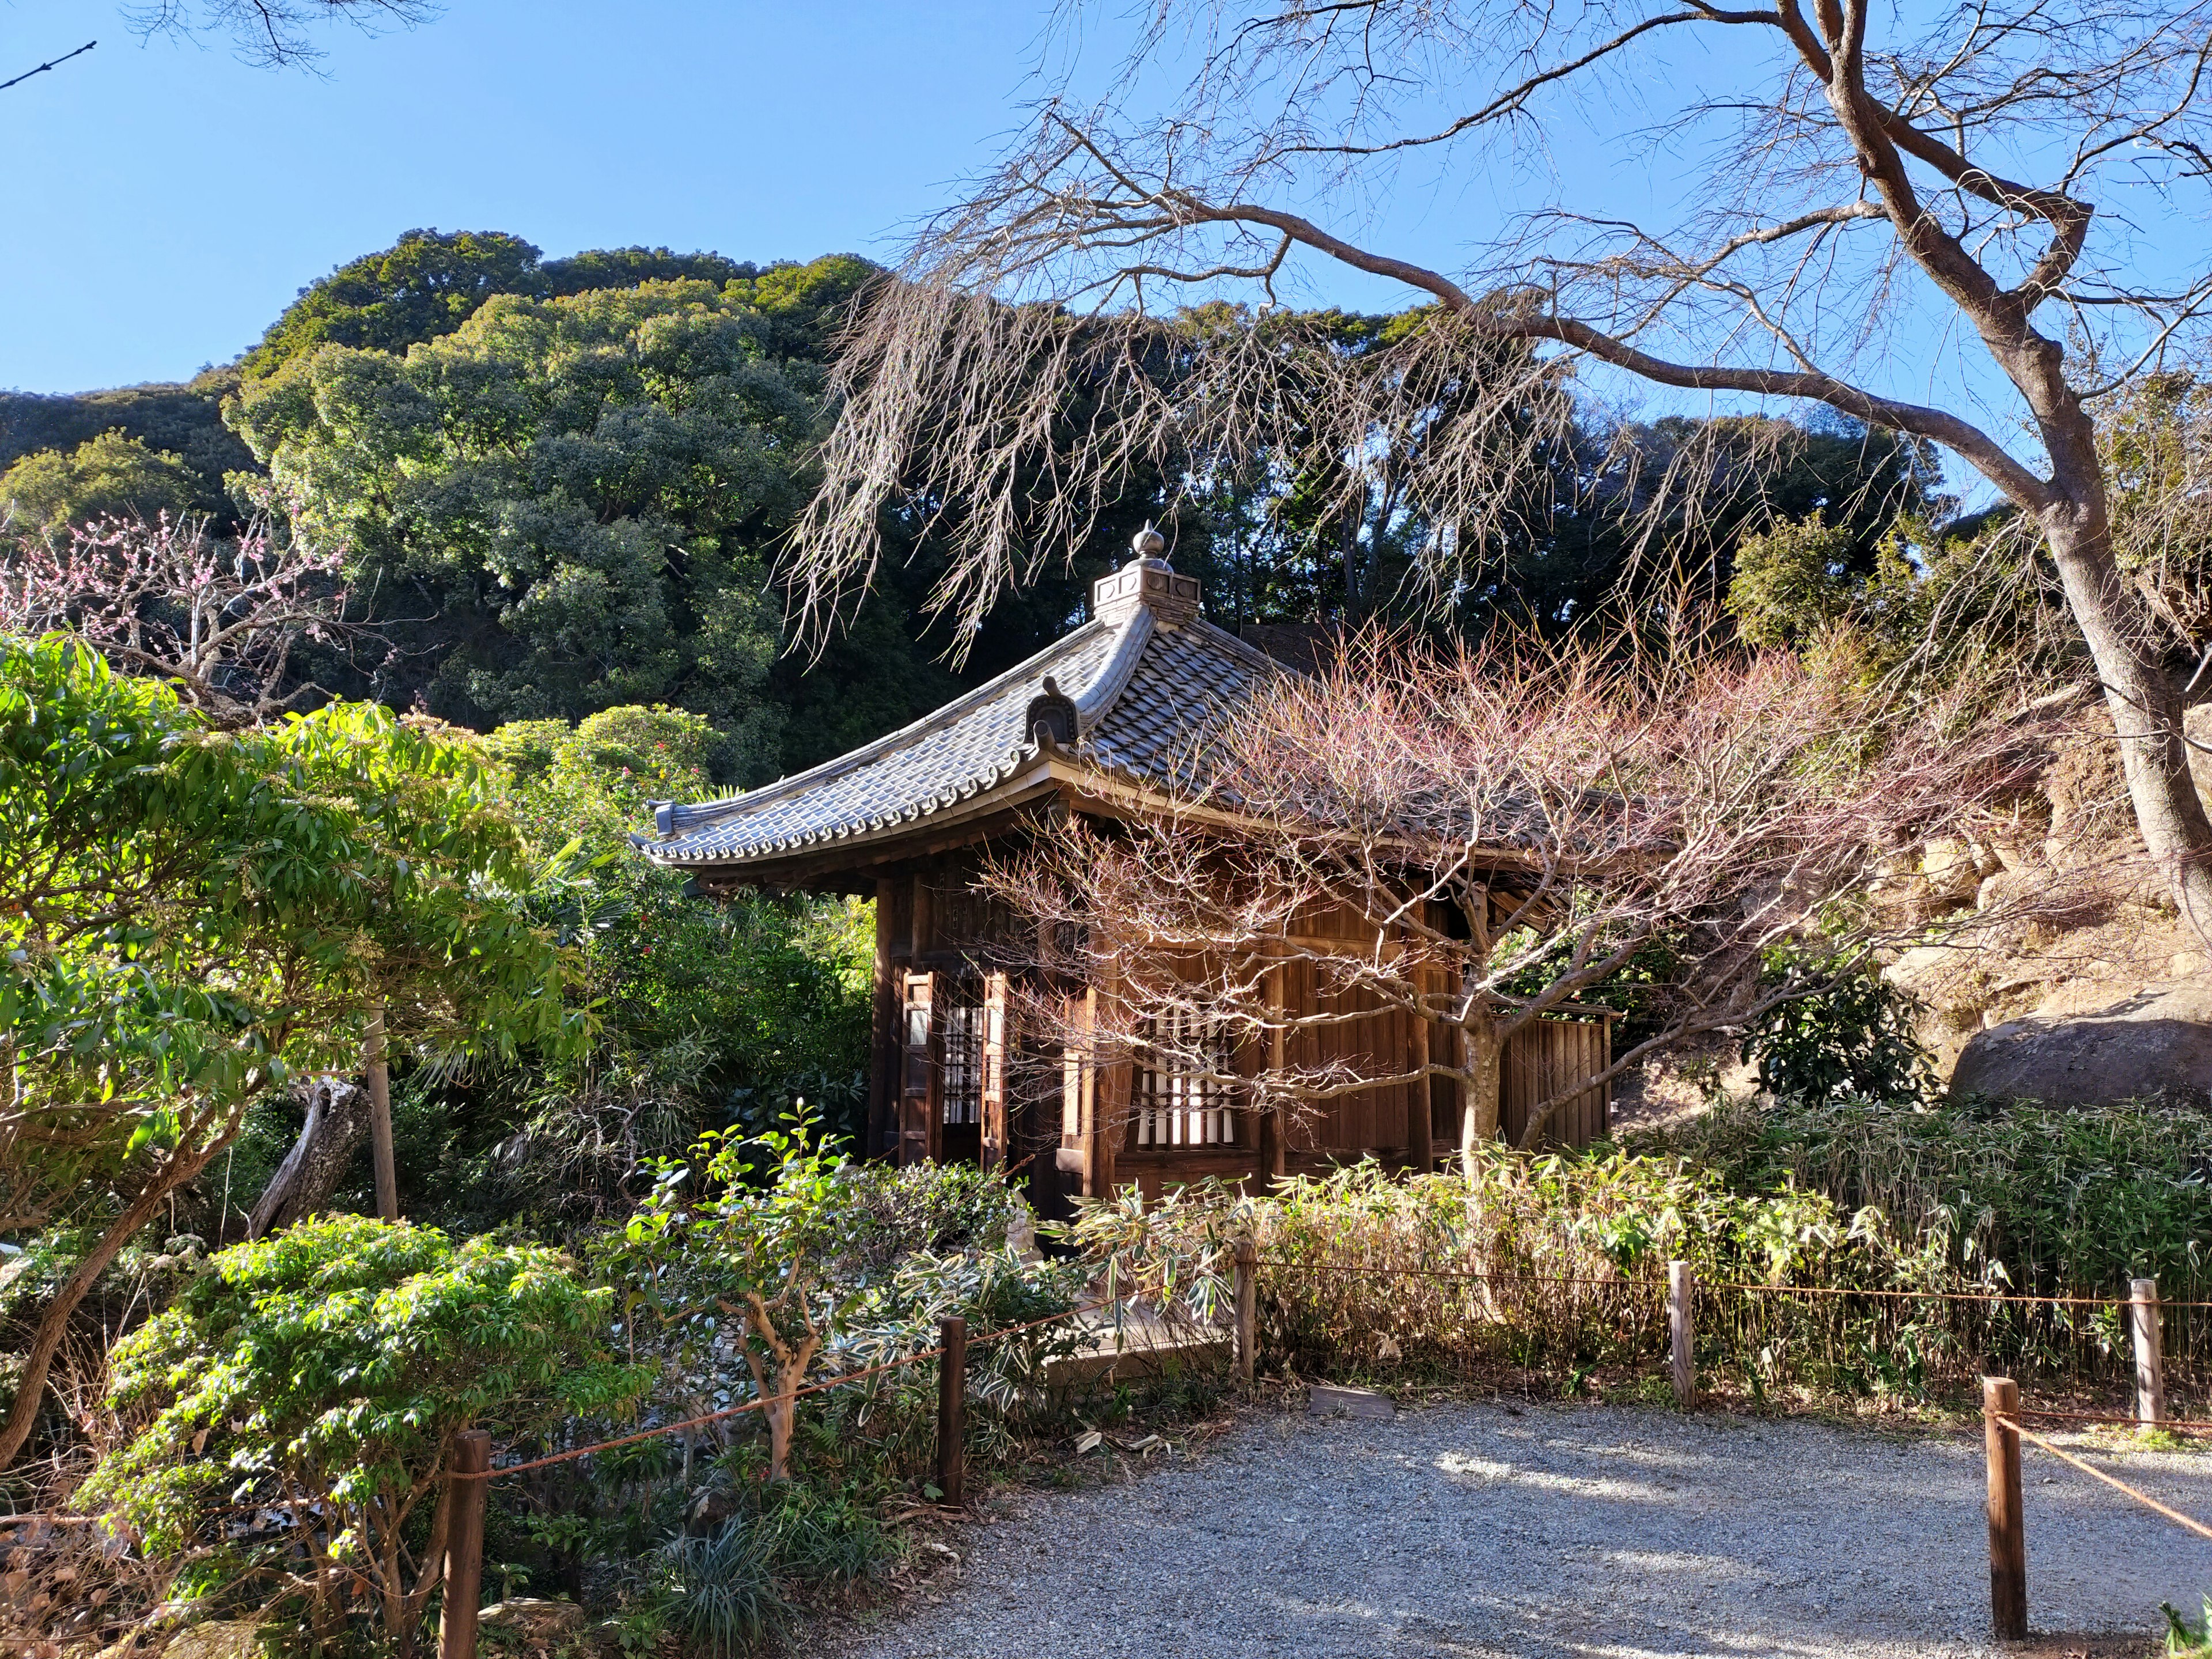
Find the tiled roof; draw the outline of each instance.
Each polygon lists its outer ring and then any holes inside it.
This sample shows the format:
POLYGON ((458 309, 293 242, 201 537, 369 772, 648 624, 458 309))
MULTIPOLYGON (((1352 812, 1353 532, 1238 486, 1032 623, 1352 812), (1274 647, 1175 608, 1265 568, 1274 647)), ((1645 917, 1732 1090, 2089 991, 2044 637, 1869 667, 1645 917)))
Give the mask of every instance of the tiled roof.
POLYGON ((1246 696, 1263 677, 1279 671, 1267 657, 1194 616, 1195 585, 1153 561, 1144 561, 1101 581, 1100 614, 1031 659, 913 725, 804 774, 728 799, 661 808, 656 815, 657 838, 637 842, 654 860, 672 866, 718 867, 764 860, 890 832, 981 795, 1028 769, 1044 753, 1026 722, 1048 678, 1075 706, 1077 730, 1066 751, 1106 772, 1172 789, 1188 785, 1193 768, 1204 766, 1204 732, 1217 714, 1246 696), (1167 603, 1147 603, 1137 592, 1136 579, 1158 587, 1158 569, 1175 588, 1167 603), (1191 605, 1175 603, 1187 587, 1191 605))

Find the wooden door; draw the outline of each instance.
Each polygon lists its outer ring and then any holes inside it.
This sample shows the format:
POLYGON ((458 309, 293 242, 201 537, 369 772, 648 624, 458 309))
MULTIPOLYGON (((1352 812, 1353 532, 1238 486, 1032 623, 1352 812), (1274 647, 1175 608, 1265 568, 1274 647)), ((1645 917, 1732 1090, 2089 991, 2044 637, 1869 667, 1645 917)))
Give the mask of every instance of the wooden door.
POLYGON ((903 981, 901 1019, 901 1074, 897 1162, 903 1165, 924 1161, 933 1155, 939 1111, 939 1089, 933 1013, 936 975, 931 972, 908 973, 903 981))
POLYGON ((1066 998, 1063 1014, 1067 1042, 1062 1054, 1062 1091, 1060 1145, 1055 1156, 1056 1168, 1073 1178, 1073 1191, 1087 1196, 1091 1190, 1096 1071, 1091 1048, 1096 1012, 1096 992, 1089 989, 1066 998))
POLYGON ((1004 972, 987 975, 983 987, 980 1040, 981 1166, 988 1170, 1002 1168, 1006 1160, 1008 1143, 1007 1086, 1008 1012, 1008 980, 1004 972))

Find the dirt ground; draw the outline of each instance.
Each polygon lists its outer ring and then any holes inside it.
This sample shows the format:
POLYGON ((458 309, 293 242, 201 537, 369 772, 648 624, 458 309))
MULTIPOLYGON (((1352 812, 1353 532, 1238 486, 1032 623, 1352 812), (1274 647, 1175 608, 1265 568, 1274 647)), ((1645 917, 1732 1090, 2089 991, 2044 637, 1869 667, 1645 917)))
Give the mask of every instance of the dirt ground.
MULTIPOLYGON (((1983 1462, 1978 1437, 1902 1437, 1827 1425, 1631 1407, 1493 1403, 1440 1405, 1372 1422, 1255 1409, 1231 1432, 1190 1455, 1158 1455, 1134 1478, 1086 1491, 1005 1497, 945 1538, 959 1561, 924 1591, 807 1649, 860 1659, 1066 1654, 1243 1659, 1247 1656, 1449 1656, 1453 1659, 1675 1659, 1679 1656, 1834 1659, 1984 1659, 2004 1652, 2041 1659, 2135 1659, 2155 1650, 2161 1601, 2195 1614, 2212 1583, 2212 1547, 2031 1449, 2027 1468, 2031 1623, 2055 1637, 2008 1651, 1989 1642, 1983 1462)), ((2185 1513, 2212 1514, 2212 1455, 2096 1452, 2094 1457, 2185 1513)))

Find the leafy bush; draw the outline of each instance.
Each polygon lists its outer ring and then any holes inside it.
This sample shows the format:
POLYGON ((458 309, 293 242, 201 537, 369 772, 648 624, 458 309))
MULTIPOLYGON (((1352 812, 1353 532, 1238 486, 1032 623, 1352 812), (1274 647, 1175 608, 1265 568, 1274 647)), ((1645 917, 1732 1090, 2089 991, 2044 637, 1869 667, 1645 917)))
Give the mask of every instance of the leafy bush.
MULTIPOLYGON (((1818 992, 1777 1005, 1753 1024, 1743 1041, 1742 1056, 1757 1065, 1760 1087, 1778 1100, 1812 1102, 1851 1097, 1917 1102, 1932 1097, 1937 1085, 1932 1058, 1914 1033, 1915 1006, 1910 998, 1883 980, 1870 963, 1825 985, 1818 992)), ((1833 964, 1819 953, 1778 952, 1767 969, 1769 981, 1796 979, 1808 983, 1830 978, 1833 964)))
POLYGON ((848 1213, 847 1272, 872 1278, 881 1276, 904 1257, 1002 1249, 1011 1224, 1027 1210, 1024 1203, 996 1174, 973 1165, 930 1163, 907 1165, 847 1163, 839 1170, 837 1201, 848 1213))
POLYGON ((1456 1173, 1398 1178, 1371 1161, 1280 1183, 1263 1200, 1206 1182, 1144 1205, 1132 1194, 1085 1205, 1066 1231, 1118 1291, 1203 1321, 1226 1316, 1233 1242, 1248 1235, 1257 1242, 1264 1345, 1303 1374, 1365 1373, 1382 1364, 1446 1374, 1496 1363, 1562 1365, 1637 1359, 1663 1349, 1666 1262, 1688 1260, 1703 1282, 1891 1282, 1905 1266, 1881 1231, 1856 1222, 1822 1194, 1785 1189, 1752 1198, 1729 1192, 1717 1175, 1674 1157, 1638 1157, 1615 1150, 1534 1158, 1487 1145, 1476 1150, 1474 1181, 1456 1173))
POLYGON ((446 1516, 435 1504, 455 1432, 471 1425, 530 1436, 577 1417, 607 1419, 628 1412, 650 1383, 650 1370, 617 1363, 603 1340, 613 1297, 580 1281, 565 1258, 546 1248, 480 1238, 456 1246, 434 1229, 343 1216, 298 1224, 270 1239, 221 1251, 168 1309, 124 1340, 113 1352, 112 1402, 137 1421, 129 1443, 99 1466, 80 1499, 111 1504, 156 1553, 219 1557, 233 1595, 256 1587, 301 1598, 318 1641, 331 1640, 346 1620, 356 1583, 369 1589, 366 1612, 404 1659, 440 1578, 446 1516), (243 1506, 245 1528, 226 1524, 243 1506))
MULTIPOLYGON (((1534 1158, 1492 1147, 1479 1152, 1473 1182, 1457 1174, 1395 1178, 1371 1163, 1282 1183, 1262 1200, 1203 1184, 1146 1205, 1131 1195, 1084 1205, 1066 1231, 1112 1287, 1189 1319, 1225 1316, 1235 1240, 1257 1241, 1263 1349, 1302 1375, 1466 1375, 1494 1365, 1540 1368, 1571 1378, 1595 1366, 1655 1364, 1667 1350, 1666 1264, 1685 1260, 1697 1276, 1700 1364, 1760 1400, 1778 1390, 1919 1399, 1990 1368, 2123 1379, 2125 1346, 2117 1309, 1987 1301, 1984 1293, 2021 1287, 2119 1297, 2130 1274, 2164 1266, 2169 1298, 2197 1298, 2198 1240, 2212 1235, 2212 1200, 2197 1170, 2212 1170, 2212 1114, 2200 1115, 2163 1143, 2154 1115, 2134 1108, 2068 1124, 2057 1115, 2018 1121, 1850 1103, 1723 1116, 1633 1144, 1534 1158)), ((2193 1314, 2168 1310, 2169 1352, 2191 1354, 2203 1343, 2193 1314)))
MULTIPOLYGON (((1006 1224, 1019 1203, 995 1177, 979 1171, 878 1171, 849 1164, 822 1140, 810 1120, 796 1116, 781 1130, 749 1139, 719 1134, 702 1139, 694 1164, 659 1163, 653 1191, 601 1255, 602 1270, 624 1287, 623 1317, 645 1322, 687 1372, 741 1360, 765 1408, 769 1480, 791 1474, 797 1390, 807 1382, 817 1361, 834 1352, 845 1370, 884 1363, 935 1346, 937 1320, 957 1314, 972 1318, 976 1335, 1069 1308, 1073 1287, 1064 1271, 1021 1262, 1003 1253, 1006 1224), (958 1254, 923 1254, 940 1243, 958 1254)), ((1050 1339, 1000 1346, 998 1397, 1008 1408, 1050 1339)), ((872 1409, 915 1382, 902 1376, 854 1393, 854 1400, 872 1409)), ((979 1375, 986 1398, 994 1393, 988 1365, 979 1375)))
POLYGON ((1765 1192, 1784 1181, 1824 1194, 1840 1208, 1877 1207, 1900 1229, 1924 1238, 1960 1271, 1996 1288, 2123 1295, 2131 1277, 2157 1276, 2168 1299, 2204 1285, 2212 1241, 2212 1109, 2160 1103, 2063 1106, 1972 1101, 1917 1106, 1879 1100, 1843 1099, 1727 1109, 1681 1127, 1636 1138, 1636 1146, 1704 1164, 1736 1193, 1765 1192))
POLYGON ((734 1659, 750 1651, 781 1627, 790 1611, 776 1584, 775 1571, 777 1539, 773 1529, 751 1518, 733 1518, 709 1536, 677 1535, 664 1547, 656 1563, 655 1586, 666 1622, 682 1633, 688 1651, 714 1659, 734 1659))
POLYGON ((594 1051, 570 1063, 402 1083, 394 1111, 428 1160, 422 1183, 440 1218, 473 1230, 520 1213, 545 1226, 619 1220, 649 1184, 652 1160, 684 1155, 702 1131, 736 1127, 747 1136, 770 1129, 802 1099, 839 1134, 856 1138, 863 1114, 872 949, 872 907, 844 901, 736 896, 718 902, 687 891, 686 878, 637 857, 628 836, 650 822, 653 800, 711 795, 707 765, 720 739, 701 716, 661 708, 616 707, 573 726, 561 720, 510 723, 484 741, 510 773, 516 816, 543 857, 564 877, 540 886, 541 916, 580 947, 601 1030, 594 1051))

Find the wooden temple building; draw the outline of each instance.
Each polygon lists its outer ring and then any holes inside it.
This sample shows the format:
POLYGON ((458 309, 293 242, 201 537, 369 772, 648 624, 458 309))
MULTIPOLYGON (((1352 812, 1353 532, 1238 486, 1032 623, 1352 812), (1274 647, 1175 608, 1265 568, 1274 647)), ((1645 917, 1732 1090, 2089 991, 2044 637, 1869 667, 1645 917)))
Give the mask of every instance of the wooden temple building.
MULTIPOLYGON (((1198 580, 1173 570, 1150 531, 1138 539, 1139 557, 1094 584, 1090 618, 1034 657, 912 725, 803 774, 726 799, 657 808, 654 836, 638 844, 656 862, 689 872, 708 893, 746 887, 865 895, 877 901, 873 1036, 866 1154, 884 1158, 963 1160, 1017 1170, 1041 1215, 1065 1215, 1069 1200, 1136 1183, 1146 1194, 1209 1176, 1244 1182, 1373 1156, 1397 1167, 1430 1167, 1458 1145, 1457 1086, 1447 1078, 1346 1095, 1295 1123, 1248 1109, 1230 1090, 1135 1055, 1117 1064, 1093 1063, 1061 1044, 1023 1041, 1000 949, 1016 921, 976 891, 981 866, 1070 814, 1119 818, 1173 801, 1194 749, 1219 714, 1276 675, 1301 670, 1204 621, 1198 580)), ((1604 1023, 1546 1022, 1517 1035, 1504 1053, 1504 1129, 1551 1091, 1550 1079, 1601 1073, 1610 1030, 1604 1023)), ((1429 1036, 1410 1015, 1387 1012, 1328 1037, 1360 1044, 1380 1076, 1429 1036)), ((1553 1139, 1584 1145, 1607 1127, 1607 1090, 1598 1087, 1554 1117, 1553 1139)), ((1254 1075, 1260 1056, 1237 1054, 1216 1071, 1254 1075)), ((1317 991, 1292 979, 1285 993, 1293 1004, 1317 991)))

